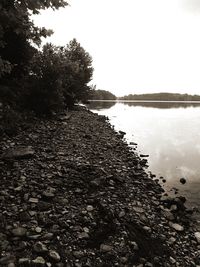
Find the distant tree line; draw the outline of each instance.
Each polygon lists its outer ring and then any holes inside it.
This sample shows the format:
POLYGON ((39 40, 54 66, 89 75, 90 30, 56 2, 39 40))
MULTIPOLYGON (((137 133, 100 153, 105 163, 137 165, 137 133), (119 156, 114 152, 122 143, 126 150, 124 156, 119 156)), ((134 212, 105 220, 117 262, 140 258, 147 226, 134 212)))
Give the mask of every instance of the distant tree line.
POLYGON ((33 111, 38 114, 50 114, 54 111, 58 111, 66 108, 72 107, 77 101, 83 101, 89 97, 91 89, 88 85, 93 76, 92 58, 85 50, 75 38, 63 47, 55 46, 51 44, 47 44, 41 49, 41 37, 46 37, 52 34, 51 30, 36 27, 31 19, 31 15, 38 14, 40 10, 48 8, 56 9, 69 5, 65 0, 50 0, 46 1, 40 0, 35 1, 29 0, 1 0, 0 3, 0 116, 1 122, 6 120, 8 121, 9 114, 18 111, 23 112, 27 110, 33 111))
POLYGON ((198 95, 181 94, 175 93, 154 93, 152 94, 130 94, 123 97, 121 97, 118 99, 125 100, 148 100, 165 101, 200 101, 200 96, 198 95))
POLYGON ((91 100, 115 100, 118 98, 115 95, 110 92, 105 90, 99 90, 101 89, 95 90, 94 88, 91 92, 90 97, 91 100))

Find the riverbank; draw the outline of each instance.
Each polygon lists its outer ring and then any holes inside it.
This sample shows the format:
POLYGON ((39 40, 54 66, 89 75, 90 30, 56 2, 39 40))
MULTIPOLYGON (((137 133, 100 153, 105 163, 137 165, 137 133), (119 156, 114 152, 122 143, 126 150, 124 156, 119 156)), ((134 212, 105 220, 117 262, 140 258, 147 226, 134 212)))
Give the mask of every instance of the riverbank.
POLYGON ((50 120, 36 120, 33 125, 13 138, 4 138, 0 145, 0 169, 1 173, 0 214, 0 265, 7 266, 65 266, 69 267, 94 266, 104 267, 119 266, 198 266, 200 259, 198 253, 200 241, 193 224, 190 220, 190 211, 185 210, 183 197, 172 199, 164 195, 163 190, 157 182, 149 177, 144 168, 146 161, 133 152, 122 139, 124 133, 116 133, 103 116, 99 116, 82 108, 50 120))

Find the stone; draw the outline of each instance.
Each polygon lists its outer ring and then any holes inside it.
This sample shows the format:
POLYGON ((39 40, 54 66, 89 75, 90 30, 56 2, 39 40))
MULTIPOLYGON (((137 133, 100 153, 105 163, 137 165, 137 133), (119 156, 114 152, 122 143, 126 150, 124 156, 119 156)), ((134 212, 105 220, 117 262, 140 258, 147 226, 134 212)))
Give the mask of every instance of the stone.
POLYGON ((2 159, 13 159, 11 158, 18 159, 26 159, 30 158, 34 155, 35 151, 33 150, 31 146, 26 146, 28 147, 23 146, 21 147, 16 148, 12 149, 8 149, 7 152, 6 150, 2 156, 2 159))
POLYGON ((51 199, 55 197, 55 193, 54 195, 55 189, 50 187, 48 189, 47 187, 47 191, 46 189, 42 194, 43 197, 47 199, 51 199))
POLYGON ((170 221, 169 225, 174 229, 179 232, 180 232, 184 231, 184 227, 176 223, 171 223, 170 221))
POLYGON ((184 178, 180 178, 180 183, 185 184, 186 183, 186 179, 184 178))
POLYGON ((54 250, 50 250, 49 253, 49 257, 56 262, 59 262, 60 260, 60 255, 54 250))
POLYGON ((22 237, 26 235, 27 231, 27 229, 22 227, 18 227, 12 230, 12 234, 17 237, 22 237))
POLYGON ((35 265, 36 266, 41 266, 41 267, 45 266, 45 261, 43 257, 38 257, 32 261, 35 265))
POLYGON ((85 254, 81 251, 74 251, 73 254, 74 257, 78 259, 82 258, 84 255, 85 254))
POLYGON ((80 239, 88 239, 89 237, 88 233, 84 232, 80 233, 78 235, 79 240, 80 239))
POLYGON ((53 239, 54 235, 53 233, 47 233, 43 235, 42 238, 44 240, 49 240, 53 239))
POLYGON ((41 233, 42 232, 42 228, 40 227, 36 227, 35 230, 36 233, 41 233))
POLYGON ((198 243, 199 245, 200 243, 200 232, 195 232, 194 235, 198 243))
POLYGON ((38 242, 33 245, 33 250, 38 253, 44 253, 48 251, 47 247, 46 246, 46 245, 41 242, 38 242))
POLYGON ((103 252, 109 252, 113 250, 113 247, 109 245, 101 244, 100 247, 100 251, 103 252))
POLYGON ((94 207, 92 205, 88 205, 86 208, 87 211, 90 212, 94 210, 94 207))
POLYGON ((170 245, 174 243, 176 240, 174 237, 170 237, 168 241, 168 242, 170 245))
POLYGON ((37 198, 29 198, 29 202, 32 203, 38 203, 39 201, 39 199, 37 198))

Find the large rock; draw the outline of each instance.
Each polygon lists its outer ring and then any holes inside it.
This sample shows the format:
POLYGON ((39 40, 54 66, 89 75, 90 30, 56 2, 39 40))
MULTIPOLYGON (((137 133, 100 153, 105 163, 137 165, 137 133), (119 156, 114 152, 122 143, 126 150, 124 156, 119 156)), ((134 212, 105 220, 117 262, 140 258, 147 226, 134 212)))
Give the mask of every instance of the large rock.
POLYGON ((200 244, 200 232, 195 232, 194 234, 196 239, 199 244, 200 244))
POLYGON ((1 158, 4 159, 25 159, 29 158, 33 156, 35 152, 32 148, 31 146, 24 146, 16 148, 6 150, 3 154, 1 158))
POLYGON ((170 226, 178 232, 180 232, 184 231, 184 227, 176 223, 169 223, 170 226))

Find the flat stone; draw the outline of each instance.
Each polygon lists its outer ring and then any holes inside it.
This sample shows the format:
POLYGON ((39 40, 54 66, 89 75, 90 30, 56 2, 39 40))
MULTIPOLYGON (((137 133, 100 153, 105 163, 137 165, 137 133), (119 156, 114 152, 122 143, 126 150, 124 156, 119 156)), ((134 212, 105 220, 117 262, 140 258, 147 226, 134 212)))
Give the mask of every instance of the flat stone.
POLYGON ((195 232, 194 234, 196 239, 199 244, 200 244, 200 232, 195 232))
POLYGON ((35 152, 32 148, 31 146, 23 146, 21 147, 16 148, 12 149, 8 149, 7 152, 6 150, 2 156, 2 159, 13 159, 11 158, 18 159, 25 159, 29 158, 33 156, 35 152))
POLYGON ((29 198, 29 202, 32 203, 38 203, 39 201, 39 199, 37 198, 29 198))
POLYGON ((94 210, 94 207, 92 205, 88 205, 86 208, 87 211, 90 212, 94 210))
POLYGON ((101 244, 100 247, 100 251, 103 252, 108 252, 112 251, 113 247, 109 245, 101 244))
POLYGON ((170 226, 177 231, 180 232, 184 231, 184 227, 176 223, 169 223, 170 226))

